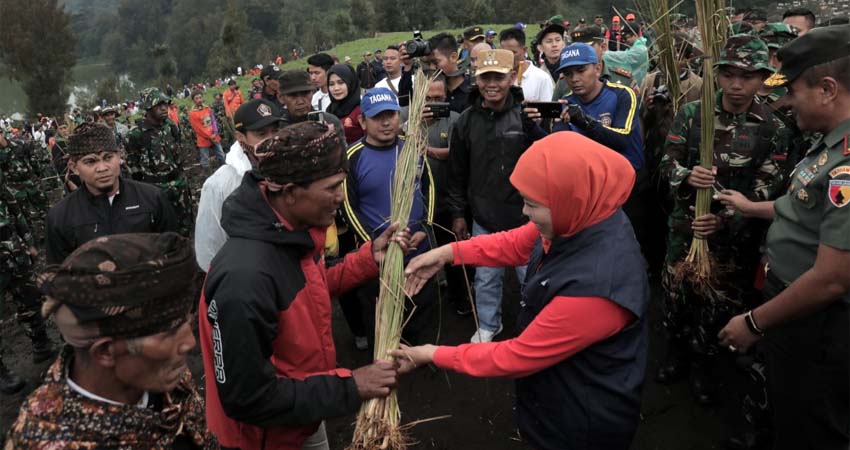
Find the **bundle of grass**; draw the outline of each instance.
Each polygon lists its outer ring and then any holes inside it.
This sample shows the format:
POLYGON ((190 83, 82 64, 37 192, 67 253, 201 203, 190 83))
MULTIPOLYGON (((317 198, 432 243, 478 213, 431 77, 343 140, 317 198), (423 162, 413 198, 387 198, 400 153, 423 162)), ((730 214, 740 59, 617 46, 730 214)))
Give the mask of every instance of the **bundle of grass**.
MULTIPOLYGON (((420 162, 427 152, 427 131, 422 125, 422 114, 431 80, 420 71, 416 75, 411 101, 406 142, 397 156, 391 196, 392 200, 390 223, 408 223, 417 187, 417 180, 421 175, 422 168, 420 162)), ((376 309, 374 359, 388 360, 387 352, 398 348, 406 316, 412 314, 412 310, 405 314, 407 299, 403 290, 404 280, 404 255, 401 248, 395 243, 391 243, 381 265, 380 272, 380 288, 376 309)), ((405 427, 400 426, 400 413, 396 391, 392 391, 387 398, 369 400, 362 406, 358 416, 354 434, 349 450, 370 450, 381 449, 398 450, 406 448, 410 442, 404 432, 405 427)))
POLYGON ((679 72, 678 56, 682 50, 676 46, 671 27, 671 15, 675 13, 676 5, 671 8, 669 0, 642 0, 637 3, 643 15, 653 18, 649 26, 655 33, 656 37, 653 44, 655 51, 654 57, 658 68, 666 75, 665 84, 669 92, 672 109, 674 114, 678 111, 684 96, 681 90, 680 80, 678 76, 679 72))
MULTIPOLYGON (((703 45, 704 57, 702 62, 703 76, 700 111, 701 119, 700 165, 710 171, 713 165, 714 143, 715 79, 713 65, 718 59, 726 40, 728 25, 723 0, 696 0, 697 20, 703 45)), ((688 281, 696 291, 708 294, 713 291, 714 282, 716 278, 715 263, 710 253, 706 238, 694 236, 687 258, 676 267, 677 279, 688 281)), ((710 213, 713 188, 702 188, 697 191, 694 218, 710 213)))

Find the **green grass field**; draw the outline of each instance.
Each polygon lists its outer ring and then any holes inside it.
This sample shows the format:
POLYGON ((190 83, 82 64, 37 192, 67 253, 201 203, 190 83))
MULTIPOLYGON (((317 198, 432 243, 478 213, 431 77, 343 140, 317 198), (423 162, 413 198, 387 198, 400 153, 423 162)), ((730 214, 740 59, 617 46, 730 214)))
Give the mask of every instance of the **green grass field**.
MULTIPOLYGON (((341 62, 345 56, 350 56, 355 67, 362 59, 363 52, 372 51, 378 48, 384 49, 389 45, 412 39, 412 32, 398 32, 396 33, 381 33, 377 37, 360 39, 343 43, 324 52, 338 57, 341 62)), ((299 60, 286 63, 281 66, 282 70, 307 69, 306 57, 299 60)), ((244 96, 251 90, 251 77, 237 77, 237 83, 244 96)), ((458 28, 445 30, 423 30, 423 37, 427 38, 443 31, 457 35, 462 34, 463 30, 458 28)), ((210 105, 216 93, 223 91, 226 87, 219 87, 205 91, 205 101, 210 105)), ((497 32, 514 25, 512 24, 486 24, 481 26, 486 30, 491 28, 497 32)), ((537 32, 539 27, 531 24, 526 31, 529 37, 537 32)), ((192 101, 186 99, 177 101, 178 105, 190 107, 192 101)))

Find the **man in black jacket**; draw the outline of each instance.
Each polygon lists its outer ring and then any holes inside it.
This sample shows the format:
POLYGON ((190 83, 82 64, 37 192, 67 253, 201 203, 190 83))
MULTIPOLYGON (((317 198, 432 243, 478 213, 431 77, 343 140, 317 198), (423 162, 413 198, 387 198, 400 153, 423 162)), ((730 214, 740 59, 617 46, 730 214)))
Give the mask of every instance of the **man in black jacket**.
MULTIPOLYGON (((470 211, 473 219, 472 234, 479 235, 508 230, 524 224, 527 220, 522 214, 523 200, 509 182, 509 177, 518 159, 534 141, 545 136, 545 132, 522 111, 523 98, 521 88, 513 86, 517 75, 514 69, 514 57, 511 51, 499 49, 479 52, 476 74, 477 91, 471 93, 469 99, 470 106, 458 117, 451 134, 449 161, 449 205, 453 218, 453 231, 458 239, 468 239, 469 229, 465 217, 470 211)), ((502 330, 500 306, 501 302, 503 269, 485 268, 478 267, 475 276, 475 293, 480 327, 472 337, 471 342, 489 342, 502 330)), ((517 267, 518 279, 524 280, 525 267, 517 267)))
POLYGON ((86 124, 78 127, 75 134, 70 137, 67 152, 69 156, 68 169, 80 177, 83 187, 68 195, 50 209, 47 215, 47 263, 59 264, 78 247, 88 241, 98 237, 124 233, 158 233, 178 230, 177 217, 170 203, 161 190, 155 186, 120 177, 120 159, 113 130, 101 124, 86 124))

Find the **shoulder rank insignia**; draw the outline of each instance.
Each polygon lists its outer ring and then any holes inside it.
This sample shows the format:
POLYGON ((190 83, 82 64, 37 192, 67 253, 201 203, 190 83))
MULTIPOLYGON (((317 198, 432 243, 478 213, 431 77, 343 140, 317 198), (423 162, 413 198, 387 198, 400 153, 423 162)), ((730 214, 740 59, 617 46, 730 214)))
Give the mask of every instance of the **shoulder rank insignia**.
POLYGON ((618 74, 627 78, 632 78, 632 72, 626 69, 621 67, 617 67, 617 68, 612 69, 613 72, 618 74))

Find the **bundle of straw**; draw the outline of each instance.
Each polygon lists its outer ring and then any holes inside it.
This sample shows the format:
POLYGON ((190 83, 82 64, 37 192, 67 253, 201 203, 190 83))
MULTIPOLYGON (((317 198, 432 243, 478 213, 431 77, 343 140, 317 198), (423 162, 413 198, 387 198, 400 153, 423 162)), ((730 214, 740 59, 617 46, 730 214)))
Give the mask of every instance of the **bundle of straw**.
POLYGON ((683 96, 680 85, 678 56, 681 49, 675 47, 671 25, 670 14, 675 13, 675 6, 671 9, 669 0, 648 0, 646 7, 654 21, 650 26, 656 33, 655 47, 658 66, 666 76, 666 82, 672 105, 672 111, 674 115, 679 109, 683 96))
MULTIPOLYGON (((705 168, 711 170, 713 165, 714 146, 715 82, 713 63, 718 60, 726 38, 727 22, 723 0, 696 0, 697 19, 705 56, 703 60, 703 80, 701 96, 701 122, 700 165, 705 168)), ((688 254, 685 260, 677 269, 677 277, 690 281, 692 286, 700 292, 708 293, 713 291, 713 282, 715 278, 714 265, 706 239, 694 237, 688 254)), ((713 188, 698 188, 694 218, 710 213, 713 188)))
MULTIPOLYGON (((427 131, 422 125, 422 114, 430 81, 420 70, 416 74, 412 97, 409 107, 408 131, 405 144, 397 157, 391 195, 392 201, 390 223, 408 224, 414 198, 417 193, 417 180, 421 175, 422 168, 419 163, 426 153, 427 143, 427 131)), ((389 247, 380 268, 380 289, 376 309, 374 360, 387 360, 387 351, 399 348, 405 316, 406 297, 403 291, 404 254, 398 244, 392 242, 389 247)), ((359 413, 352 442, 348 450, 365 450, 382 449, 399 450, 407 447, 408 442, 400 425, 400 413, 396 391, 394 389, 387 398, 373 399, 363 404, 359 413)))

